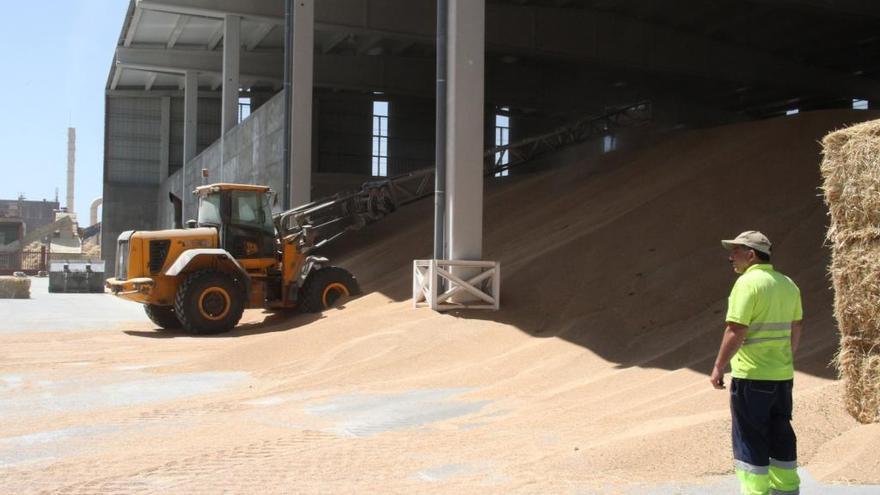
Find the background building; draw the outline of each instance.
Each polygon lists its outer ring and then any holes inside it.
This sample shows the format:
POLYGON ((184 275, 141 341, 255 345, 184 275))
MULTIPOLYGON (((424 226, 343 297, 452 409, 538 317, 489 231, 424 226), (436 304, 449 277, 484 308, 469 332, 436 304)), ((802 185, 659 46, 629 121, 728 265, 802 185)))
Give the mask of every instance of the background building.
POLYGON ((4 200, 0 199, 0 217, 15 217, 23 219, 26 233, 37 229, 55 221, 55 213, 59 208, 59 203, 56 201, 36 201, 20 199, 12 200, 4 200))

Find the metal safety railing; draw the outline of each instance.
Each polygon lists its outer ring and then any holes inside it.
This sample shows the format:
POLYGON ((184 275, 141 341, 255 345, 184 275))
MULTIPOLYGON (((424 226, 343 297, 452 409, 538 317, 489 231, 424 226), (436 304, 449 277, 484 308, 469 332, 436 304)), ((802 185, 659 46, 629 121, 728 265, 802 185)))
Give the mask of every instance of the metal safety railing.
POLYGON ((45 246, 39 251, 24 251, 0 252, 0 275, 7 275, 19 271, 31 274, 47 270, 48 256, 45 246))

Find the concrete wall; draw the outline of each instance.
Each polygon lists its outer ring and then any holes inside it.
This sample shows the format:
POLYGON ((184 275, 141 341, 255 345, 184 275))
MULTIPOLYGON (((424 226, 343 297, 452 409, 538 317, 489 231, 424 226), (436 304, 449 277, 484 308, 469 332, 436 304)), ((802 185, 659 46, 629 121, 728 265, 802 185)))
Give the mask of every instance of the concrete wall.
MULTIPOLYGON (((207 182, 230 182, 267 185, 279 193, 282 187, 283 123, 283 91, 261 104, 246 120, 225 135, 224 161, 221 165, 221 144, 219 140, 208 146, 186 167, 186 172, 177 167, 155 190, 157 210, 155 228, 170 228, 173 224, 173 208, 168 198, 169 191, 184 200, 184 220, 197 218, 197 203, 191 193, 196 185, 202 184, 201 169, 206 168, 209 174, 207 182)), ((316 93, 315 118, 315 178, 313 182, 313 198, 352 188, 369 179, 372 151, 372 105, 374 100, 382 97, 366 94, 325 91, 316 93)), ((389 104, 389 176, 432 166, 434 161, 434 100, 412 97, 388 97, 389 104)), ((172 125, 173 132, 177 130, 177 125, 172 125)))
POLYGON ((201 172, 203 168, 208 170, 208 182, 228 182, 267 185, 277 192, 282 190, 283 122, 283 93, 279 93, 263 104, 238 126, 226 133, 222 142, 218 139, 207 147, 187 165, 185 171, 179 168, 157 187, 155 201, 158 207, 156 219, 157 228, 171 228, 173 224, 173 207, 169 200, 169 191, 181 198, 184 204, 184 221, 197 218, 197 201, 191 193, 195 187, 203 183, 201 172), (221 164, 221 147, 226 147, 222 154, 225 158, 221 164))

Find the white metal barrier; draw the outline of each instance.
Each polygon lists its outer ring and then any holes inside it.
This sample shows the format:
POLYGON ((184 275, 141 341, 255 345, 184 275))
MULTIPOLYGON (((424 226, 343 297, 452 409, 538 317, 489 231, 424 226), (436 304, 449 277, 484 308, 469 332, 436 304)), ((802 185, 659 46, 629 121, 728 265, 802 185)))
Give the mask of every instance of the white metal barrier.
POLYGON ((433 260, 413 260, 413 307, 429 307, 436 311, 456 309, 487 309, 498 310, 500 306, 500 262, 487 261, 433 260), (472 268, 479 271, 466 280, 451 273, 451 267, 472 268), (457 295, 477 298, 475 302, 463 302, 449 300, 457 295), (447 281, 448 287, 442 292, 441 280, 447 281))

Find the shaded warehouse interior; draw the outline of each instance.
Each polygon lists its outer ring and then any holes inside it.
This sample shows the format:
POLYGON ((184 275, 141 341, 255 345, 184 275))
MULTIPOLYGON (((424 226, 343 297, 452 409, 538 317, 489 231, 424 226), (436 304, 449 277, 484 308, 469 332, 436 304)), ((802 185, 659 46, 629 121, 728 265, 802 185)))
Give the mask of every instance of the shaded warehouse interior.
MULTIPOLYGON (((880 99, 877 27, 880 7, 861 1, 738 1, 698 2, 538 0, 494 1, 485 1, 485 149, 540 136, 569 123, 597 118, 603 125, 589 134, 591 144, 577 148, 580 157, 629 148, 666 131, 772 117, 796 110, 865 107, 880 99), (636 104, 647 104, 649 119, 609 126, 601 117, 636 104)), ((115 241, 120 231, 171 228, 173 212, 167 193, 183 197, 185 218, 195 216, 195 204, 188 192, 202 183, 201 169, 208 169, 210 181, 265 184, 283 191, 285 1, 261 0, 245 3, 226 0, 132 0, 126 16, 107 81, 104 178, 103 251, 106 260, 115 258, 115 241)), ((435 2, 424 0, 336 0, 314 2, 312 23, 293 29, 302 37, 292 49, 294 94, 311 99, 310 111, 292 111, 292 132, 307 137, 293 144, 290 184, 308 186, 292 193, 294 205, 354 185, 377 175, 394 175, 434 165, 435 2), (312 62, 312 74, 298 72, 296 60, 312 62)), ((533 165, 507 169, 503 175, 529 173, 540 167, 533 165)))

